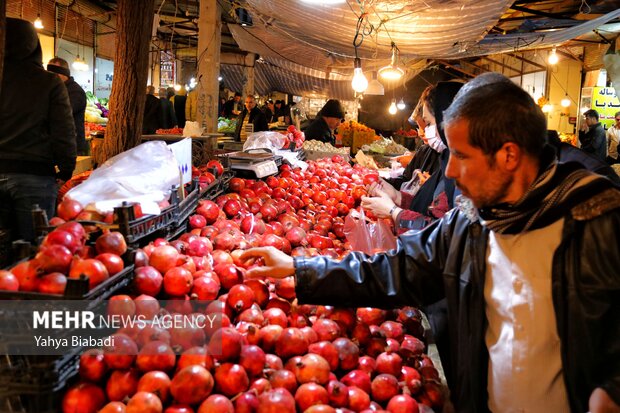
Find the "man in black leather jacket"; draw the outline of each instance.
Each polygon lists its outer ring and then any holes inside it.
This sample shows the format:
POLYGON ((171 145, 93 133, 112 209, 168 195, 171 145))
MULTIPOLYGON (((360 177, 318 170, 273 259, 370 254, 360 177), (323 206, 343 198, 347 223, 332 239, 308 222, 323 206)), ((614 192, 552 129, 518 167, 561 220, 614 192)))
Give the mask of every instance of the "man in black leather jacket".
POLYGON ((10 228, 14 239, 34 240, 31 209, 35 203, 47 212, 48 218, 54 216, 58 183, 70 179, 76 163, 76 149, 75 128, 69 99, 65 85, 54 73, 47 72, 42 65, 42 52, 35 28, 30 22, 21 19, 7 18, 6 43, 3 78, 0 99, 0 228, 10 228))
POLYGON ((618 253, 620 217, 620 191, 606 178, 593 174, 574 163, 558 164, 550 147, 546 145, 546 119, 529 94, 511 82, 485 83, 483 74, 477 87, 464 87, 443 116, 450 154, 446 175, 454 179, 465 197, 459 206, 423 230, 401 235, 396 250, 369 256, 354 251, 338 262, 324 257, 292 258, 270 247, 247 250, 240 258, 262 257, 266 265, 249 270, 247 276, 295 277, 298 302, 357 307, 361 306, 390 307, 427 304, 446 297, 448 305, 453 380, 449 384, 457 412, 516 411, 520 409, 535 412, 620 412, 620 257, 618 253))

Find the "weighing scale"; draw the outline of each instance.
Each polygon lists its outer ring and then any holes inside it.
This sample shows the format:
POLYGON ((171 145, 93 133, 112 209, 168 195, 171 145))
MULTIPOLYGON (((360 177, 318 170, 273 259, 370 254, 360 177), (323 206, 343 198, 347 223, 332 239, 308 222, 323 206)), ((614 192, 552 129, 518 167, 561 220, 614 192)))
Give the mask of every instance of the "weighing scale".
POLYGON ((247 178, 263 178, 278 173, 278 166, 282 164, 282 157, 274 154, 268 149, 249 149, 251 150, 228 153, 219 156, 228 158, 229 162, 230 168, 236 171, 236 176, 247 178))

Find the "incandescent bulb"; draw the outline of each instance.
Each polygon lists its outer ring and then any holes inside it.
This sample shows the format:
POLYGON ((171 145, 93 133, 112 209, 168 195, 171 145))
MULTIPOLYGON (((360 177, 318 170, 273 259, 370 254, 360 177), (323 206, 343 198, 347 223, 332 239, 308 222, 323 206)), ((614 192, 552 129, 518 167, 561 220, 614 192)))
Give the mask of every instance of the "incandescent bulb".
POLYGON ((554 65, 558 63, 559 59, 559 58, 556 52, 556 48, 553 48, 551 52, 548 57, 548 62, 549 64, 554 65))
POLYGON ((393 100, 390 105, 388 111, 391 115, 395 115, 397 112, 397 106, 395 101, 393 100))
POLYGON ((564 99, 561 100, 561 106, 564 107, 569 107, 571 103, 571 102, 567 95, 566 95, 564 99))
POLYGON ((404 110, 406 106, 404 100, 401 98, 399 102, 398 102, 396 106, 397 106, 398 110, 404 110))
POLYGON ((43 29, 44 27, 42 20, 38 15, 33 24, 36 29, 43 29))
POLYGON ((361 61, 356 57, 355 62, 354 75, 351 84, 354 91, 360 93, 364 92, 368 86, 368 81, 363 72, 361 68, 361 61))

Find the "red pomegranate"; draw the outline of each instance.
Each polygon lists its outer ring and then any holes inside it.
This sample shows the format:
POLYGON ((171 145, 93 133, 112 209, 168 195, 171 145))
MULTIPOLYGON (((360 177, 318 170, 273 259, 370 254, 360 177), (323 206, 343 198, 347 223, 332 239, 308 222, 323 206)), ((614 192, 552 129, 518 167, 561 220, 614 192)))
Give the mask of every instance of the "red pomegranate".
POLYGON ((304 412, 311 406, 318 404, 327 404, 329 401, 328 393, 325 388, 315 383, 307 383, 300 385, 295 394, 295 400, 298 407, 300 411, 304 412))
POLYGON ((102 349, 88 349, 80 356, 79 371, 80 377, 91 382, 98 382, 103 378, 107 371, 107 366, 104 360, 104 355, 102 349))
POLYGON ((160 399, 162 403, 166 404, 170 397, 170 392, 171 380, 165 372, 161 371, 150 371, 142 376, 139 380, 137 388, 137 392, 149 392, 155 394, 160 399))
POLYGON ((197 413, 211 413, 215 412, 220 413, 235 413, 233 403, 226 397, 222 395, 216 394, 210 396, 202 403, 198 409, 197 413))
POLYGON ((177 402, 191 405, 199 403, 209 396, 214 386, 214 381, 211 373, 202 366, 194 365, 183 368, 174 375, 170 388, 172 396, 177 402))
POLYGON ((249 380, 245 370, 241 365, 230 363, 224 363, 217 367, 216 368, 215 375, 216 391, 230 397, 234 396, 247 390, 249 386, 249 380))
POLYGON ((380 403, 386 402, 399 393, 399 384, 397 378, 390 374, 378 374, 373 380, 371 384, 371 391, 373 399, 380 403))
POLYGON ((68 390, 64 396, 62 402, 62 413, 96 413, 105 404, 105 396, 103 390, 98 386, 88 383, 79 383, 68 390))
POLYGON ((136 359, 136 365, 141 371, 146 372, 159 370, 160 371, 167 371, 172 370, 175 366, 176 360, 176 356, 173 350, 167 343, 160 341, 150 341, 141 348, 136 359))
POLYGON ((132 395, 136 393, 139 379, 139 374, 137 370, 133 369, 128 369, 124 370, 113 370, 106 383, 106 394, 109 401, 121 401, 128 397, 134 396, 132 395))
POLYGON ((295 413, 295 400, 288 390, 281 388, 278 388, 271 390, 264 393, 259 396, 259 405, 257 413, 295 413))

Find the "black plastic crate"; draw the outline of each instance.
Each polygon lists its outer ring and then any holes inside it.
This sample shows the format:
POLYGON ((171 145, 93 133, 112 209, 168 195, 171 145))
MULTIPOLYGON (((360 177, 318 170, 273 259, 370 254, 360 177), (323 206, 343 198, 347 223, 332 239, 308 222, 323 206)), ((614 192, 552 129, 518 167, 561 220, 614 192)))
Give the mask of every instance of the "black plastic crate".
POLYGON ((163 210, 157 215, 150 215, 136 219, 134 213, 133 205, 127 204, 114 208, 114 222, 118 227, 119 232, 123 234, 128 245, 137 246, 141 246, 145 245, 148 237, 170 226, 174 226, 176 221, 178 205, 171 202, 171 205, 163 210))
POLYGON ((63 355, 2 355, 0 358, 0 388, 20 390, 27 390, 39 386, 48 386, 52 384, 65 382, 69 379, 74 376, 77 371, 82 348, 73 348, 70 353, 63 355))
POLYGON ((177 227, 181 225, 186 224, 188 220, 190 215, 194 213, 198 205, 198 202, 201 196, 201 193, 199 184, 198 179, 193 179, 190 189, 190 191, 186 197, 178 202, 177 207, 176 225, 177 227))
POLYGON ((4 267, 10 264, 12 259, 12 255, 10 237, 10 231, 8 230, 0 229, 0 268, 4 267))

